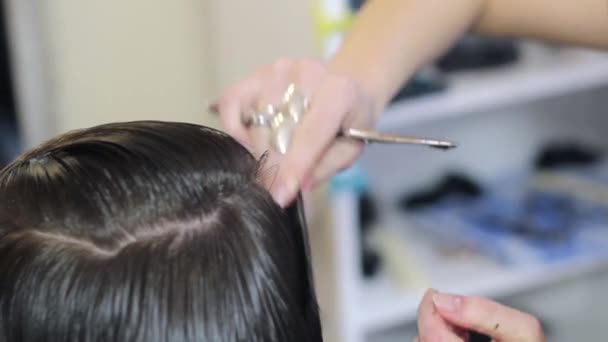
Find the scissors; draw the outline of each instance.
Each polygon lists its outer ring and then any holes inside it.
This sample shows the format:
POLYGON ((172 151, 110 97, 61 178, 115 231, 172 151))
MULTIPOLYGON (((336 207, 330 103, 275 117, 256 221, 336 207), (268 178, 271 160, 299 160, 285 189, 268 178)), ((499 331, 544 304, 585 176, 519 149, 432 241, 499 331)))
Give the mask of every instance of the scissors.
MULTIPOLYGON (((241 121, 246 128, 259 127, 269 128, 271 131, 270 137, 272 146, 281 153, 286 153, 293 131, 309 107, 309 100, 300 94, 296 89, 294 84, 291 84, 284 93, 282 105, 278 106, 269 105, 259 111, 241 116, 241 121)), ((421 145, 444 150, 451 149, 457 147, 456 143, 449 141, 436 139, 395 135, 369 130, 350 128, 344 128, 337 134, 337 138, 343 138, 359 140, 366 144, 373 143, 421 145)))

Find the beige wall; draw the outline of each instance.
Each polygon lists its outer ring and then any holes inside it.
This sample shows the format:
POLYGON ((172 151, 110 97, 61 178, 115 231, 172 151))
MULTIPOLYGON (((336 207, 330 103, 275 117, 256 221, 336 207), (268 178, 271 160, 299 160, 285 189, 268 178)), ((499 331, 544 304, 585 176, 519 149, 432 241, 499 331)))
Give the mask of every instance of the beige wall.
POLYGON ((55 0, 45 2, 51 85, 50 103, 60 131, 104 122, 137 119, 165 119, 201 122, 204 96, 208 92, 206 42, 202 22, 205 14, 203 2, 195 0, 173 0, 169 1, 149 0, 55 0))
POLYGON ((299 57, 317 55, 313 38, 313 21, 312 16, 315 0, 257 0, 253 1, 233 0, 209 0, 211 12, 209 29, 214 57, 214 92, 248 74, 261 64, 270 63, 278 57, 287 56, 299 57))
POLYGON ((216 121, 205 115, 206 104, 229 83, 245 75, 259 64, 269 62, 281 55, 313 55, 310 1, 268 0, 248 1, 232 0, 54 0, 41 2, 45 7, 45 24, 48 45, 51 86, 50 93, 50 110, 57 120, 56 130, 60 131, 112 121, 143 119, 155 119, 200 122, 216 125, 216 121))

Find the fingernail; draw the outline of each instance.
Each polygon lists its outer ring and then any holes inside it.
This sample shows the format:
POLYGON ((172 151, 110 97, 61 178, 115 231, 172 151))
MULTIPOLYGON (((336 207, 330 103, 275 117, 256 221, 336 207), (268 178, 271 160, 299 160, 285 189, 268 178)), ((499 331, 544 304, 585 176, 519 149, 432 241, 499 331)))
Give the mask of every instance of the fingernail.
POLYGON ((281 207, 285 208, 289 203, 293 197, 295 192, 297 192, 297 182, 292 179, 287 179, 277 184, 275 189, 273 192, 273 196, 275 200, 281 207))
POLYGON ((446 312, 456 312, 461 308, 462 304, 462 297, 460 296, 440 293, 436 292, 432 298, 435 305, 439 310, 446 312))

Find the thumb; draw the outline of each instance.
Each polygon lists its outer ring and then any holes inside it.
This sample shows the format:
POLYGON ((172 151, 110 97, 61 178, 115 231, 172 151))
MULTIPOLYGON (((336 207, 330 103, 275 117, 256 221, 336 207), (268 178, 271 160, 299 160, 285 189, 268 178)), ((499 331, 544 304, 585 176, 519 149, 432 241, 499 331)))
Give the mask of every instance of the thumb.
POLYGON ((288 206, 295 198, 300 188, 300 182, 297 177, 288 169, 287 170, 283 169, 283 165, 279 165, 279 169, 275 179, 273 180, 270 191, 274 199, 280 206, 284 208, 288 206))
POLYGON ((433 301, 439 313, 445 320, 454 325, 461 328, 468 329, 487 335, 498 341, 544 342, 544 337, 541 326, 538 320, 531 315, 502 305, 487 299, 478 297, 469 297, 439 293, 438 292, 433 295, 433 301))

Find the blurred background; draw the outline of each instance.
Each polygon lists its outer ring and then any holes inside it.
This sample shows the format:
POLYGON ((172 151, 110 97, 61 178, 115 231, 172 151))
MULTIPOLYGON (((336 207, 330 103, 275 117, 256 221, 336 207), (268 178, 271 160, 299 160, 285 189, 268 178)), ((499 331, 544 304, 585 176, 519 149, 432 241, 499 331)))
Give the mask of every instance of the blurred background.
MULTIPOLYGON (((545 327, 548 341, 604 340, 603 310, 608 304, 608 184, 608 166, 604 160, 608 136, 608 55, 600 52, 556 46, 533 41, 486 39, 468 34, 446 54, 424 68, 401 88, 379 123, 380 130, 450 139, 460 144, 454 152, 398 146, 369 146, 360 161, 352 168, 335 177, 316 200, 311 235, 316 275, 328 342, 409 341, 415 336, 415 310, 426 287, 463 294, 486 296, 537 315, 545 327)), ((0 19, 0 166, 20 152, 64 131, 106 122, 147 119, 187 121, 217 126, 217 119, 207 114, 207 105, 226 86, 280 56, 328 58, 335 51, 362 1, 330 0, 287 1, 275 0, 242 1, 230 0, 102 0, 5 0, 0 19)))

